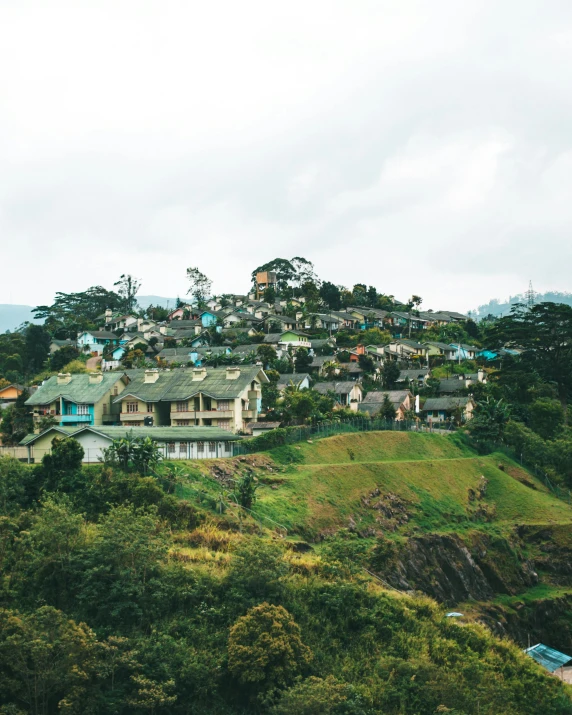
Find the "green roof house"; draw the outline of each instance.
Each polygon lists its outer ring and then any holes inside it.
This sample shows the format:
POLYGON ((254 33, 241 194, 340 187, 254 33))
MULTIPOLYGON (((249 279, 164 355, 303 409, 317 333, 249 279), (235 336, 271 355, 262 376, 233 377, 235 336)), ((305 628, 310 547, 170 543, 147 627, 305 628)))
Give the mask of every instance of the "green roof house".
POLYGON ((119 412, 112 400, 122 393, 130 380, 121 372, 95 372, 86 374, 77 374, 61 373, 50 378, 40 386, 25 403, 32 408, 34 421, 36 425, 44 417, 53 416, 61 427, 68 426, 76 427, 88 425, 99 425, 118 422, 119 412))

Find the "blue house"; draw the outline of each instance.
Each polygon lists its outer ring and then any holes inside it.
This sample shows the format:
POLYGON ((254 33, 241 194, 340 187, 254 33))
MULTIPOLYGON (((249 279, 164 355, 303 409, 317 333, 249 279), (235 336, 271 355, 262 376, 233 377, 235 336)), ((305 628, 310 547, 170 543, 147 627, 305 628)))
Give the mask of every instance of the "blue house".
POLYGON ((493 350, 485 349, 477 351, 477 357, 481 357, 488 361, 493 361, 504 357, 511 356, 513 357, 519 354, 517 351, 504 348, 497 350, 493 350))
POLYGON ((216 326, 219 319, 223 319, 227 314, 218 311, 210 310, 208 311, 204 311, 200 313, 199 318, 204 328, 216 326))
POLYGON ((469 345, 456 343, 450 343, 450 347, 454 349, 454 355, 452 359, 457 360, 474 360, 479 350, 477 347, 469 345))
POLYGON ((77 337, 77 346, 80 351, 93 353, 102 354, 105 346, 109 344, 118 345, 120 341, 119 337, 113 333, 108 331, 85 331, 77 337))

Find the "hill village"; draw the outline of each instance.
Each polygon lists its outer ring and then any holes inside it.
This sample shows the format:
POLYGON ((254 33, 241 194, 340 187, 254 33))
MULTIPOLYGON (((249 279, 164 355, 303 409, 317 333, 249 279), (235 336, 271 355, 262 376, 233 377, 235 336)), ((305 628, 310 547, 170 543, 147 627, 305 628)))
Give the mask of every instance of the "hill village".
POLYGON ((478 341, 479 329, 469 316, 450 310, 420 310, 421 298, 414 296, 406 305, 358 284, 351 293, 330 284, 307 280, 297 289, 276 270, 259 270, 253 274, 253 289, 246 295, 208 296, 209 280, 196 269, 188 269, 195 283, 194 298, 168 310, 152 306, 144 312, 136 310, 135 295, 127 295, 134 309, 127 312, 108 307, 92 321, 93 328, 78 329, 62 339, 60 325, 49 338, 49 364, 62 369, 26 386, 9 382, 0 389, 0 403, 9 404, 26 393, 25 406, 33 421, 33 430, 19 441, 19 456, 35 461, 48 451, 55 436, 74 435, 83 444, 86 461, 96 461, 112 440, 134 429, 138 435, 152 435, 168 458, 195 459, 232 455, 233 445, 244 437, 311 420, 317 410, 309 399, 322 400, 321 415, 337 420, 381 418, 429 429, 454 429, 470 420, 475 406, 475 393, 486 383, 489 367, 518 352, 505 347, 495 351, 484 349, 478 341), (306 401, 299 398, 307 390, 306 401))

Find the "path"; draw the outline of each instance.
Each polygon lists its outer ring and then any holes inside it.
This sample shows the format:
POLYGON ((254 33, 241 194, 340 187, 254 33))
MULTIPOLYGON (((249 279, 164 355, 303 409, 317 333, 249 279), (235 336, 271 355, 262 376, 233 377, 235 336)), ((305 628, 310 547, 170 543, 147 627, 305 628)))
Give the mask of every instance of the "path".
POLYGON ((102 360, 102 356, 94 356, 96 357, 91 357, 87 360, 86 365, 87 369, 91 371, 94 371, 98 369, 98 367, 102 360))

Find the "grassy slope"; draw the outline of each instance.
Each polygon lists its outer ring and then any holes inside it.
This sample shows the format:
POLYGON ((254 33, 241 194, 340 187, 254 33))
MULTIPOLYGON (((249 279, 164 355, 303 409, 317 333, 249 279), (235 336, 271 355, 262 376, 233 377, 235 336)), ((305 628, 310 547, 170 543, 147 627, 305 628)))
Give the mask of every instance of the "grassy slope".
POLYGON ((572 510, 568 505, 552 496, 545 487, 503 455, 478 457, 449 437, 412 433, 382 432, 336 436, 296 447, 303 463, 288 466, 283 473, 284 483, 277 488, 261 486, 256 511, 284 524, 289 530, 309 537, 347 526, 350 519, 365 526, 375 523, 376 512, 362 505, 361 499, 379 487, 381 494, 394 494, 407 501, 411 518, 407 530, 414 526, 432 530, 474 524, 466 519, 469 506, 468 489, 477 487, 483 475, 488 481, 485 503, 496 510, 492 523, 572 523, 572 510), (535 487, 527 486, 518 479, 524 480, 535 487), (505 466, 505 471, 498 468, 501 463, 505 466))

